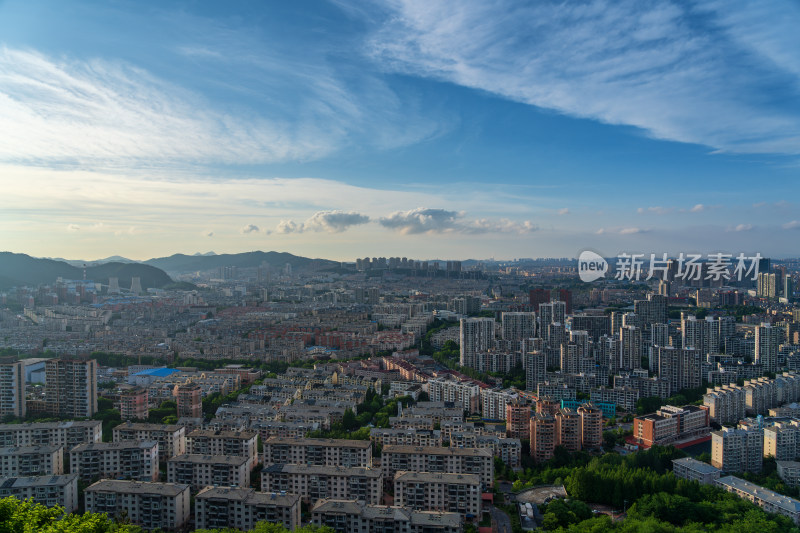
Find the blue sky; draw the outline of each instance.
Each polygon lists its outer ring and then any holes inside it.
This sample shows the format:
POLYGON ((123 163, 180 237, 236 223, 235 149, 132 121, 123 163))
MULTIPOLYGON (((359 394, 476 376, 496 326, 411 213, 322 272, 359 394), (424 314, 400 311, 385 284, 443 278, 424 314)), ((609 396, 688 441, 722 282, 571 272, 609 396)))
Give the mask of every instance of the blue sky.
POLYGON ((0 213, 0 248, 35 255, 90 259, 116 254, 142 259, 182 252, 273 250, 337 259, 384 255, 455 258, 574 256, 587 247, 611 256, 619 252, 755 252, 775 257, 798 256, 800 145, 800 6, 792 2, 472 2, 401 1, 381 2, 60 2, 0 0, 0 185, 5 194, 0 213))

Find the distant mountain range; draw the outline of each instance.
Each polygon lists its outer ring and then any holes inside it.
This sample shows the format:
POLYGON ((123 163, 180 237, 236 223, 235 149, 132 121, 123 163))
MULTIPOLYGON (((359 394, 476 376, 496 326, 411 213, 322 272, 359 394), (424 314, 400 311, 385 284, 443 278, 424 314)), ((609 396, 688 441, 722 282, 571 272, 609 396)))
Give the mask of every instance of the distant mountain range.
POLYGON ((200 271, 205 272, 227 266, 250 268, 267 265, 274 271, 284 268, 289 263, 294 271, 321 270, 338 267, 338 262, 322 259, 311 259, 287 253, 254 251, 236 254, 216 254, 212 252, 190 255, 180 254, 138 262, 119 256, 94 261, 36 258, 23 254, 0 252, 0 289, 18 285, 34 285, 54 283, 58 277, 69 279, 83 279, 85 265, 86 278, 106 285, 110 277, 118 277, 121 288, 130 287, 132 277, 140 277, 143 288, 160 288, 173 282, 168 273, 175 275, 200 271))
POLYGON ((161 269, 174 275, 191 272, 201 271, 207 271, 226 266, 234 266, 240 268, 253 268, 265 264, 270 266, 273 270, 283 268, 288 262, 294 270, 317 270, 338 267, 338 262, 322 259, 311 259, 283 252, 271 252, 254 251, 245 253, 231 254, 215 254, 193 255, 177 254, 167 257, 150 259, 144 263, 161 269))
MULTIPOLYGON (((84 269, 64 261, 32 257, 25 254, 17 254, 9 252, 0 252, 0 288, 6 288, 17 285, 27 285, 50 284, 54 283, 58 277, 69 279, 83 279, 84 269)), ((109 278, 118 277, 120 287, 130 287, 132 277, 140 277, 142 288, 160 288, 174 281, 162 270, 150 265, 138 263, 126 263, 115 261, 102 264, 93 264, 86 267, 86 278, 104 284, 108 283, 109 278)))

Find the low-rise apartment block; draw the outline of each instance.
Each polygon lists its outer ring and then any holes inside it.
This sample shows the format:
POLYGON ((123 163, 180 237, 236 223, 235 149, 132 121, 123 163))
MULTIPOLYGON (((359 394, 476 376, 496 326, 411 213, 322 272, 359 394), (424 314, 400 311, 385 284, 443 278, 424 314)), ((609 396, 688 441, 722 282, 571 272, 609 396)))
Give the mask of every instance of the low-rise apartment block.
POLYGON ((194 430, 187 437, 187 448, 186 453, 191 454, 242 456, 248 458, 248 468, 252 470, 258 462, 257 455, 257 442, 258 434, 253 431, 226 431, 204 430, 194 430))
POLYGON ((675 459, 672 461, 673 465, 673 474, 678 477, 698 482, 701 484, 711 484, 720 477, 720 470, 711 465, 697 460, 690 457, 675 459))
POLYGON ((308 433, 319 429, 319 424, 309 424, 298 422, 274 421, 258 421, 250 423, 249 429, 258 432, 261 438, 262 443, 272 437, 291 438, 304 438, 308 433))
POLYGON ((733 476, 726 476, 715 481, 715 485, 744 499, 748 500, 762 508, 765 512, 780 514, 790 517, 795 524, 800 524, 800 501, 780 494, 740 478, 733 476))
POLYGON ((303 438, 299 439, 272 437, 263 443, 263 465, 280 464, 301 464, 323 466, 358 467, 372 467, 372 442, 359 440, 331 439, 315 439, 303 438))
POLYGON ((102 435, 102 422, 98 420, 88 420, 86 421, 44 422, 17 424, 0 424, 0 446, 16 446, 20 447, 35 446, 62 446, 66 449, 85 443, 100 442, 102 435))
POLYGON ((88 487, 85 491, 85 508, 87 512, 105 513, 112 517, 124 513, 131 523, 149 530, 161 529, 175 531, 187 525, 191 513, 190 504, 190 489, 188 485, 168 483, 113 480, 101 480, 88 487))
POLYGON ((170 459, 167 464, 167 480, 171 483, 187 484, 191 486, 193 491, 197 491, 207 486, 234 487, 248 488, 250 481, 250 471, 247 458, 242 456, 214 456, 190 454, 184 454, 170 459))
POLYGON ((79 475, 82 480, 88 481, 100 478, 118 478, 141 481, 157 481, 159 472, 159 451, 158 442, 154 440, 148 441, 128 441, 85 444, 77 446, 70 451, 70 471, 79 475))
POLYGON ((186 453, 186 438, 185 427, 178 425, 171 425, 148 423, 137 423, 128 421, 117 426, 113 429, 113 442, 156 440, 159 445, 159 450, 160 460, 163 461, 174 456, 186 453))
POLYGON ((68 474, 66 475, 23 477, 0 477, 0 498, 12 496, 22 500, 32 498, 34 502, 50 507, 62 506, 68 514, 78 509, 78 474, 68 474))
POLYGON ((800 462, 796 461, 779 461, 776 462, 777 466, 777 473, 780 479, 784 481, 788 486, 797 487, 800 483, 800 462))
POLYGON ((456 474, 421 472, 413 472, 397 471, 394 480, 394 492, 395 504, 402 507, 432 511, 454 512, 470 518, 480 515, 481 495, 481 481, 479 475, 469 474, 456 474))
POLYGON ((411 510, 407 507, 375 505, 364 505, 352 500, 320 500, 312 510, 312 523, 318 526, 326 526, 338 533, 365 532, 424 533, 461 533, 463 526, 463 517, 456 513, 411 510))
POLYGON ((442 435, 440 430, 421 430, 405 429, 383 428, 372 428, 370 431, 370 439, 374 444, 382 446, 390 445, 429 446, 442 446, 442 435))
POLYGON ((465 474, 478 474, 484 487, 490 487, 494 480, 494 461, 491 453, 488 449, 468 448, 449 448, 402 446, 385 446, 382 451, 381 466, 385 480, 392 480, 396 472, 401 471, 465 474))
POLYGON ((298 494, 306 501, 312 503, 324 498, 339 499, 349 498, 372 504, 379 504, 383 488, 383 475, 380 470, 366 467, 340 467, 292 464, 274 464, 265 467, 261 474, 261 489, 266 492, 283 492, 298 494))
POLYGON ((64 446, 28 446, 24 447, 0 447, 0 477, 20 477, 31 476, 60 475, 64 474, 64 446))
POLYGON ((301 513, 300 496, 296 494, 258 492, 249 488, 236 488, 206 487, 195 496, 195 529, 218 529, 233 528, 245 531, 253 530, 257 523, 264 521, 283 525, 290 532, 301 526, 301 513))

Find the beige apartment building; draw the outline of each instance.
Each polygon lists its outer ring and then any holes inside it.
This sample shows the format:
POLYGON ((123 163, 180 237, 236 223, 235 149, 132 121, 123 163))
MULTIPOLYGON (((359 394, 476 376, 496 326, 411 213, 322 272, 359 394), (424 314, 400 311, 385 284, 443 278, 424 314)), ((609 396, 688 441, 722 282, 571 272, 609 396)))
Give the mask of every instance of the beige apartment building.
POLYGON ((461 533, 463 529, 463 516, 457 513, 412 510, 406 507, 378 505, 364 505, 352 500, 321 500, 312 508, 312 523, 318 526, 326 526, 338 533, 365 532, 422 533, 461 533))
POLYGON ((54 475, 64 475, 64 446, 28 446, 26 447, 0 447, 0 477, 20 477, 54 475))
POLYGON ((100 478, 118 478, 142 481, 157 481, 159 473, 159 449, 158 442, 154 440, 147 441, 127 441, 84 444, 77 446, 70 451, 70 471, 79 475, 82 480, 88 481, 100 478))
POLYGON ((194 519, 196 529, 220 529, 233 528, 243 531, 250 531, 260 522, 264 521, 283 525, 288 531, 292 531, 301 525, 301 511, 300 496, 296 494, 261 492, 248 488, 236 488, 206 487, 198 493, 195 499, 194 519))
POLYGON ((100 442, 102 435, 102 422, 98 420, 90 420, 86 421, 44 422, 17 424, 0 424, 0 446, 62 446, 66 449, 85 443, 100 442))
POLYGON ((156 440, 159 445, 160 460, 163 461, 171 457, 186 453, 186 442, 185 427, 177 425, 170 425, 150 423, 139 423, 127 421, 117 426, 113 430, 113 442, 156 440))
POLYGON ((285 492, 299 495, 306 501, 313 505, 317 500, 326 498, 335 499, 354 499, 372 504, 379 504, 383 488, 383 475, 380 470, 366 467, 340 467, 294 464, 275 464, 265 467, 261 474, 261 487, 264 492, 285 492))
POLYGON ((258 433, 249 430, 238 431, 203 430, 199 429, 191 432, 187 437, 186 454, 218 455, 241 456, 248 458, 248 467, 251 471, 258 462, 257 451, 257 445, 258 433))
POLYGON ((263 465, 280 464, 301 464, 323 466, 362 467, 372 467, 372 442, 368 441, 337 439, 313 439, 303 438, 297 439, 277 437, 272 437, 263 443, 263 465))
POLYGON ((68 474, 66 475, 53 475, 26 477, 0 477, 0 498, 12 496, 22 500, 32 498, 34 502, 42 504, 48 507, 61 506, 69 513, 78 509, 78 474, 68 474))
POLYGON ((131 523, 148 530, 157 529, 175 531, 187 525, 191 513, 190 504, 190 489, 188 485, 168 483, 113 480, 105 480, 94 483, 85 490, 85 512, 105 513, 112 517, 124 514, 131 523))
POLYGON ((385 446, 382 451, 381 466, 385 480, 393 480, 396 472, 401 471, 466 474, 478 474, 484 487, 490 487, 494 480, 494 462, 492 453, 488 449, 468 448, 453 448, 402 446, 385 446))
POLYGON ((434 511, 455 512, 467 517, 476 517, 480 515, 481 495, 481 483, 480 476, 473 474, 452 474, 442 473, 397 471, 394 480, 394 501, 397 506, 421 510, 434 511))
POLYGON ((167 481, 171 483, 189 484, 193 491, 198 491, 206 486, 233 487, 247 488, 250 483, 250 471, 247 458, 243 456, 214 456, 190 454, 185 454, 168 459, 167 467, 167 481))

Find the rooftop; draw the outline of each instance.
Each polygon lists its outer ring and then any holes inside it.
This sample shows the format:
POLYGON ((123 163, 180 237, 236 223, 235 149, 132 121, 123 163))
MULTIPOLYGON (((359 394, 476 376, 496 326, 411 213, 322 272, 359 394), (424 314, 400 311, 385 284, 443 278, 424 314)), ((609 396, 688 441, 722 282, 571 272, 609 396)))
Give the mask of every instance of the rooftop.
POLYGON ((144 370, 137 373, 133 374, 133 376, 146 376, 163 377, 167 377, 171 375, 180 371, 176 369, 165 368, 160 368, 144 370))
POLYGON ((310 446, 342 447, 357 448, 361 448, 366 449, 372 446, 371 441, 365 440, 328 439, 320 438, 294 438, 273 436, 267 439, 264 444, 277 445, 310 446))
POLYGON ((398 471, 395 475, 395 482, 401 481, 404 482, 432 482, 454 484, 467 484, 479 486, 481 482, 479 475, 475 474, 442 473, 422 472, 398 471))
POLYGON ((0 489, 18 488, 46 486, 63 486, 71 483, 78 479, 78 473, 63 475, 20 477, 0 477, 0 489))
POLYGON ((785 510, 792 514, 800 514, 800 501, 777 493, 763 487, 734 476, 726 476, 715 481, 716 484, 725 488, 729 487, 739 491, 744 492, 774 506, 785 510))
POLYGON ((174 457, 168 460, 168 463, 185 462, 204 464, 221 464, 239 466, 248 462, 248 458, 244 456, 212 455, 196 454, 183 454, 174 457))
POLYGON ((189 490, 189 485, 183 484, 155 482, 146 482, 119 480, 111 480, 105 479, 97 482, 85 489, 85 492, 108 492, 130 494, 141 494, 169 496, 177 496, 184 492, 189 490))
POLYGON ((243 502, 253 505, 273 505, 281 507, 290 507, 298 503, 300 496, 296 494, 285 494, 274 492, 257 492, 253 489, 249 488, 234 488, 212 487, 206 487, 199 492, 195 498, 200 500, 207 499, 225 500, 243 502))
POLYGON ((262 472, 267 472, 273 474, 278 473, 301 474, 317 474, 377 478, 382 476, 382 472, 379 468, 359 467, 346 467, 315 465, 289 464, 274 464, 264 468, 262 472))
POLYGON ((692 470, 705 474, 719 472, 719 470, 711 465, 697 460, 690 457, 685 457, 687 458, 674 459, 672 464, 679 464, 683 465, 692 470))
POLYGON ((492 455, 488 449, 482 448, 464 448, 438 447, 430 446, 426 447, 409 445, 386 445, 382 451, 383 454, 392 453, 411 453, 437 455, 466 456, 482 456, 491 459, 492 455))
POLYGON ((78 453, 86 451, 104 451, 130 449, 145 449, 157 447, 159 443, 155 440, 145 440, 141 441, 137 440, 123 440, 125 441, 113 442, 108 442, 86 443, 75 446, 70 453, 78 453))

